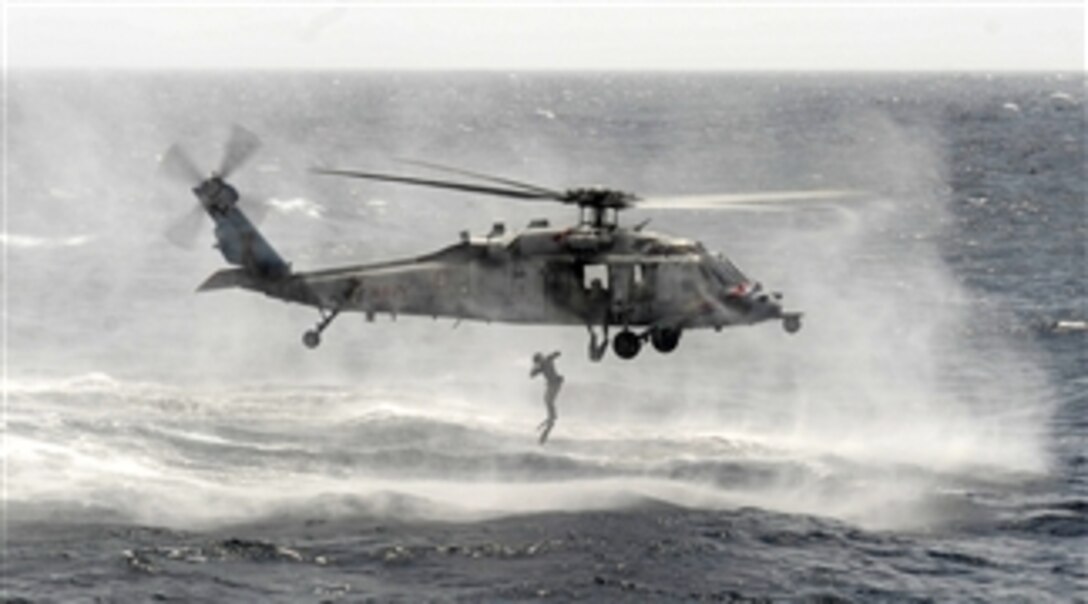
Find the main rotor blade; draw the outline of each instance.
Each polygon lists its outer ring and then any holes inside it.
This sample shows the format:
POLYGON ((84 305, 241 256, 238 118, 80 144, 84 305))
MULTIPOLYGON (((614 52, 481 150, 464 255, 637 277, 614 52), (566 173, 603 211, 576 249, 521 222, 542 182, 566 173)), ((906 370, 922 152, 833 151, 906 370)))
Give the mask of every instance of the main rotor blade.
POLYGON ((249 160, 260 146, 260 141, 257 135, 236 124, 232 126, 230 137, 225 147, 223 158, 217 174, 225 179, 249 160))
POLYGON ((534 192, 462 183, 375 173, 332 169, 312 168, 311 171, 318 174, 340 176, 423 186, 475 193, 522 199, 542 199, 563 200, 554 192, 534 192))
POLYGON ((859 190, 820 190, 776 191, 745 193, 699 195, 685 196, 654 196, 637 203, 637 207, 642 209, 740 209, 761 205, 766 205, 828 201, 840 201, 863 197, 864 193, 859 190))
POLYGON ((173 144, 165 153, 160 160, 159 171, 163 175, 188 187, 194 187, 203 180, 203 176, 190 156, 179 144, 173 144))
POLYGON ((186 249, 191 249, 195 246, 195 242, 201 230, 203 220, 204 210, 200 204, 194 204, 193 208, 187 213, 178 218, 166 229, 165 235, 168 240, 179 247, 186 249))
POLYGON ((397 158, 400 162, 423 167, 454 174, 471 177, 490 182, 512 186, 539 193, 560 198, 565 194, 561 192, 532 184, 511 179, 504 178, 458 168, 425 161, 402 158, 397 158))

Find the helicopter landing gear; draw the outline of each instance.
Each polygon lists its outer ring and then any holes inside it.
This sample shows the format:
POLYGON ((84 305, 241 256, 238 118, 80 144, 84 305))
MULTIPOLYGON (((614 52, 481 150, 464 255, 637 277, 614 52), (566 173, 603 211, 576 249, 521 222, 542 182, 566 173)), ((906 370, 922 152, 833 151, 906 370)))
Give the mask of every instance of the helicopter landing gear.
POLYGON ((339 307, 330 311, 319 308, 322 319, 313 329, 306 331, 303 335, 302 341, 307 348, 313 349, 320 345, 321 338, 321 334, 325 329, 336 317, 340 311, 339 307))
POLYGON ((639 353, 641 346, 641 340, 639 336, 632 332, 626 329, 615 337, 613 343, 613 348, 616 355, 623 359, 632 359, 639 353))
POLYGON ((608 348, 609 340, 607 323, 603 327, 603 342, 598 343, 598 337, 592 326, 587 324, 587 329, 590 335, 590 341, 588 351, 590 360, 594 362, 599 362, 603 357, 608 348))
POLYGON ((651 343, 656 350, 661 353, 667 353, 671 352, 677 348, 682 332, 680 329, 658 328, 650 331, 649 336, 651 343))
POLYGON ((783 329, 790 334, 795 334, 802 328, 801 316, 797 314, 791 314, 783 316, 783 329))

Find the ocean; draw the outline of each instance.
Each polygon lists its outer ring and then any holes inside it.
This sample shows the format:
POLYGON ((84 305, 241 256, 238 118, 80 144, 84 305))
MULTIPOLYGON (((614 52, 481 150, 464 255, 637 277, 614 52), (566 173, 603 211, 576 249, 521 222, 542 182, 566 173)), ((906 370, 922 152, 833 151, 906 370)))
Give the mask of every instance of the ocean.
POLYGON ((1088 597, 1088 341, 1083 331, 1054 331, 1055 321, 1088 321, 1085 82, 1083 74, 774 74, 214 72, 13 72, 7 77, 4 229, 5 369, 2 597, 8 602, 135 601, 369 601, 1084 602, 1088 597), (196 200, 157 171, 168 146, 182 142, 205 171, 215 168, 231 123, 259 135, 264 146, 231 180, 244 195, 272 205, 260 230, 297 270, 419 255, 456 242, 461 229, 484 235, 499 220, 515 230, 540 217, 561 225, 578 217, 567 207, 323 177, 308 172, 314 166, 409 172, 397 157, 436 162, 557 188, 601 184, 648 196, 813 189, 863 193, 834 207, 626 212, 620 220, 703 242, 805 313, 803 331, 791 336, 774 324, 686 333, 677 352, 589 362, 585 329, 351 315, 339 316, 316 351, 303 348, 299 336, 319 320, 316 311, 236 290, 196 294, 195 287, 222 265, 207 224, 194 250, 173 246, 163 233, 196 200), (531 355, 559 349, 559 421, 546 446, 536 443, 543 383, 529 379, 531 355))

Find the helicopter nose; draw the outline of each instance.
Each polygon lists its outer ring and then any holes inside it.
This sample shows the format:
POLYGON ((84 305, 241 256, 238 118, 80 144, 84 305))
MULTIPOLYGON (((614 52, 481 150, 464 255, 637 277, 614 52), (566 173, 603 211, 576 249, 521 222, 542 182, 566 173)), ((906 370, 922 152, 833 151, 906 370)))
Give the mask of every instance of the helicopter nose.
POLYGON ((783 312, 783 307, 781 301, 783 295, 779 292, 767 292, 763 290, 762 285, 757 283, 748 293, 752 313, 760 318, 776 318, 782 316, 783 312))
POLYGON ((781 315, 782 311, 782 306, 780 302, 781 295, 776 293, 771 294, 761 293, 756 296, 754 301, 758 309, 760 315, 768 317, 777 317, 781 315))

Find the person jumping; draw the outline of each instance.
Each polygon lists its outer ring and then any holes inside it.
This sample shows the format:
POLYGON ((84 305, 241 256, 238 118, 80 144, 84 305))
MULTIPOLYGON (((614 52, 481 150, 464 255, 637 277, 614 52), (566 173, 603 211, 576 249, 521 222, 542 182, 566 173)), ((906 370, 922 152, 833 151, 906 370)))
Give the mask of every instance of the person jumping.
POLYGON ((545 443, 555 423, 557 416, 555 405, 555 401, 564 380, 563 376, 558 373, 555 367, 555 359, 561 354, 558 350, 546 356, 538 352, 533 355, 533 364, 530 374, 530 379, 542 373, 546 381, 546 387, 544 398, 547 411, 547 417, 536 429, 541 432, 539 441, 541 445, 545 443))

